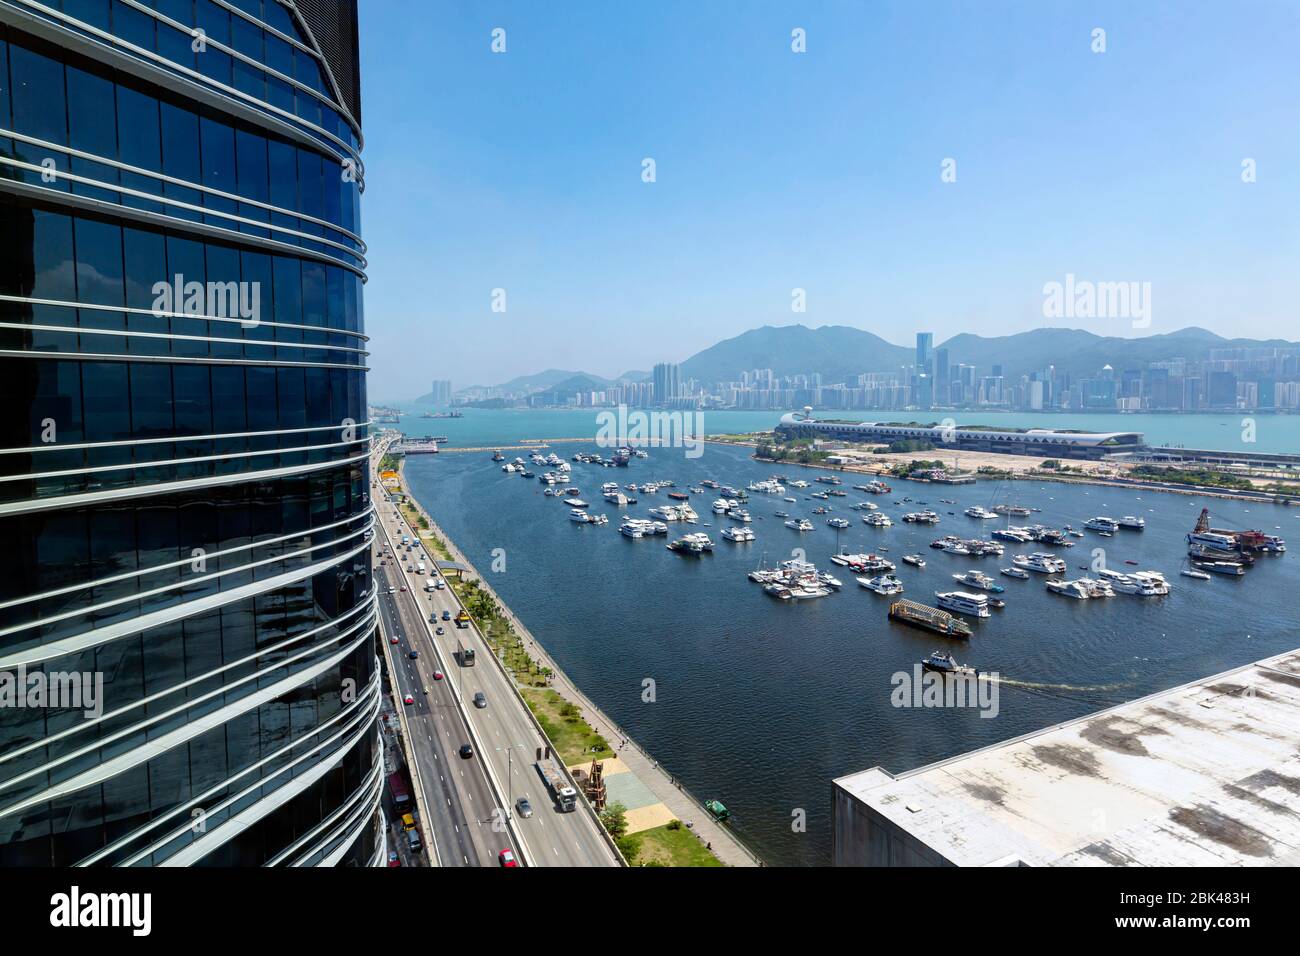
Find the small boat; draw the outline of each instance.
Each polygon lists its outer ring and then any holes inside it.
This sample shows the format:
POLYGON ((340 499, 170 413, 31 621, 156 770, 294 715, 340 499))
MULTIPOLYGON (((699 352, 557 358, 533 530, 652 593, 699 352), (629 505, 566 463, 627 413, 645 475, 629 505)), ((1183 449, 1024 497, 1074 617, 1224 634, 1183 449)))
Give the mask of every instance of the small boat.
POLYGON ((1211 575, 1205 571, 1194 569, 1181 569, 1180 575, 1200 580, 1211 580, 1211 575))
POLYGON ((920 663, 925 671, 945 674, 978 676, 978 671, 969 666, 958 664, 951 654, 944 654, 937 650, 920 663))
POLYGON ((730 815, 729 810, 719 801, 715 799, 705 801, 703 806, 710 815, 716 820, 720 822, 726 821, 730 815))
POLYGON ((1029 572, 1021 568, 1015 567, 1001 568, 1000 574, 1018 579, 1025 580, 1030 578, 1029 572))

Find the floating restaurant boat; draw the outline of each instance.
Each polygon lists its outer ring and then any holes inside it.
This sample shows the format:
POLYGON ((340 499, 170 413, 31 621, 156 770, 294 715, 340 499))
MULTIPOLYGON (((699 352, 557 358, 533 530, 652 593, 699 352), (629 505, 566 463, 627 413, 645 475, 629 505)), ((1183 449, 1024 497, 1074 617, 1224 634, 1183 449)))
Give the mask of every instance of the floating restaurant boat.
POLYGON ((959 591, 934 593, 938 607, 944 610, 978 618, 987 618, 991 616, 989 605, 989 599, 985 595, 959 591))
POLYGON ((888 615, 890 619, 928 630, 949 637, 968 640, 973 634, 972 626, 944 611, 907 600, 900 600, 891 604, 888 615))

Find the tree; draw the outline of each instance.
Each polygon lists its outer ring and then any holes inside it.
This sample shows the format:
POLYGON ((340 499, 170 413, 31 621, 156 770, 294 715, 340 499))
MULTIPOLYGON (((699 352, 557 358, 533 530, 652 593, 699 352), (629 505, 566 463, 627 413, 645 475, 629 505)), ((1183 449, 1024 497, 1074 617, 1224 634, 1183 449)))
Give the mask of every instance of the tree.
POLYGON ((627 830, 626 807, 619 802, 606 807, 600 814, 601 821, 610 836, 616 840, 625 835, 627 830))

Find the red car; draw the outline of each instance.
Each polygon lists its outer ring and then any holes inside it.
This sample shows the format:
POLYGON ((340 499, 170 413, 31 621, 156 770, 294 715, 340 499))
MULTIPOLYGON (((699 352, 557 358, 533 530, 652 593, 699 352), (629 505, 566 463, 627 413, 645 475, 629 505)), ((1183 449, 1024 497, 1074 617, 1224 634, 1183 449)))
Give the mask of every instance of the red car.
POLYGON ((397 636, 391 636, 390 639, 390 644, 396 645, 400 642, 397 636))
POLYGON ((404 703, 408 705, 414 705, 414 700, 413 695, 408 693, 404 697, 404 703))
POLYGON ((518 863, 512 851, 508 847, 499 852, 499 862, 501 867, 518 867, 518 863))
POLYGON ((407 588, 404 584, 401 588, 402 593, 403 592, 407 592, 407 588))
POLYGON ((435 670, 433 673, 433 678, 435 681, 442 680, 444 676, 440 670, 435 670))
POLYGON ((391 868, 396 867, 401 867, 402 865, 399 855, 396 850, 390 850, 388 854, 388 861, 387 865, 391 868))

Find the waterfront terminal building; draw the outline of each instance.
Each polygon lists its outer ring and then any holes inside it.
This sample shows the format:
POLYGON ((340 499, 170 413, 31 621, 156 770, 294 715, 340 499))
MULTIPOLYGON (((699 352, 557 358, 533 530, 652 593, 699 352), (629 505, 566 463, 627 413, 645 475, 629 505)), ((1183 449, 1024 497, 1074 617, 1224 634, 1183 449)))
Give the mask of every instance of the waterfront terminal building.
POLYGON ((807 411, 784 415, 777 427, 776 432, 795 438, 814 438, 865 443, 886 444, 903 441, 929 442, 938 447, 965 451, 1040 456, 1063 459, 1099 459, 1118 454, 1130 454, 1145 448, 1144 435, 1137 432, 1098 433, 1070 430, 1024 429, 995 429, 982 426, 946 426, 938 424, 854 422, 835 420, 817 420, 807 411))
POLYGON ((375 600, 369 552, 374 514, 369 494, 362 291, 366 261, 358 222, 362 184, 356 0, 0 0, 0 393, 0 698, 0 826, 0 866, 368 866, 385 864, 375 600), (15 697, 15 684, 61 688, 58 695, 15 697))

